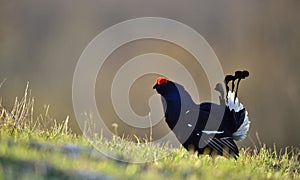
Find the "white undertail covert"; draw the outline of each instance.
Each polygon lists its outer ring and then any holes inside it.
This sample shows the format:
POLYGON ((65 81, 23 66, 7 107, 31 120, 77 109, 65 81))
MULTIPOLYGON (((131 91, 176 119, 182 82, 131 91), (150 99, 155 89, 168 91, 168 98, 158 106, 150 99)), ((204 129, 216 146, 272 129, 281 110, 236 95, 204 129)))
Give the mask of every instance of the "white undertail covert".
MULTIPOLYGON (((233 139, 239 141, 243 140, 246 138, 247 134, 248 130, 249 132, 250 123, 247 110, 246 112, 245 110, 245 115, 243 123, 241 125, 236 132, 233 133, 233 139)), ((241 102, 240 104, 238 98, 234 99, 235 95, 235 92, 233 92, 229 91, 228 94, 227 99, 226 106, 228 106, 230 110, 235 110, 233 111, 238 112, 243 109, 245 108, 241 102)))

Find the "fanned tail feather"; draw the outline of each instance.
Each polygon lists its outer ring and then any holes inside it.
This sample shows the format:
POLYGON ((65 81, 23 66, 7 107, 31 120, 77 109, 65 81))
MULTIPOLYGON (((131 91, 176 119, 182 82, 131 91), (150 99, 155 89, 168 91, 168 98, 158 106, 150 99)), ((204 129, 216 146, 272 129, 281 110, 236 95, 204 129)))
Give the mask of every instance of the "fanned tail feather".
POLYGON ((230 91, 228 91, 227 101, 226 104, 229 108, 231 111, 232 109, 236 112, 238 112, 243 109, 244 109, 244 107, 242 103, 239 103, 239 101, 237 97, 235 99, 235 93, 230 91))
MULTIPOLYGON (((233 139, 239 141, 244 140, 246 137, 250 127, 250 123, 247 110, 246 112, 245 110, 245 114, 243 122, 237 130, 237 131, 233 133, 233 139)), ((239 101, 237 97, 235 99, 235 93, 230 91, 228 93, 226 105, 230 110, 230 111, 234 110, 236 113, 244 109, 244 107, 242 103, 239 103, 239 101)))
POLYGON ((248 113, 246 110, 244 120, 242 124, 238 129, 237 131, 233 133, 233 139, 239 141, 244 140, 246 137, 250 127, 250 122, 248 117, 248 113))

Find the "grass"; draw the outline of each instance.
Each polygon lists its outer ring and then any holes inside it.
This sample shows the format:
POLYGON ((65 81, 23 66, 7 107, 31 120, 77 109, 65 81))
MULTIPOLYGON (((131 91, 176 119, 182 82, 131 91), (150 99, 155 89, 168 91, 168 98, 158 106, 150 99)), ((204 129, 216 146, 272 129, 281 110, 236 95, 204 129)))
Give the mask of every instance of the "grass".
POLYGON ((208 156, 200 156, 186 151, 182 148, 171 148, 167 143, 162 145, 155 145, 148 142, 141 142, 135 143, 125 138, 115 137, 111 140, 105 140, 100 137, 91 145, 89 141, 82 136, 75 135, 68 127, 68 117, 60 123, 49 116, 47 106, 44 114, 37 117, 33 117, 33 110, 34 101, 27 86, 25 90, 24 97, 20 99, 16 98, 14 107, 10 110, 4 107, 0 104, 0 178, 3 179, 156 179, 248 179, 300 179, 299 152, 297 149, 287 148, 279 152, 271 150, 265 146, 254 149, 240 149, 240 156, 237 160, 220 157, 212 158, 208 156), (111 152, 118 160, 110 158, 97 151, 111 152), (147 163, 127 163, 146 159, 147 163))

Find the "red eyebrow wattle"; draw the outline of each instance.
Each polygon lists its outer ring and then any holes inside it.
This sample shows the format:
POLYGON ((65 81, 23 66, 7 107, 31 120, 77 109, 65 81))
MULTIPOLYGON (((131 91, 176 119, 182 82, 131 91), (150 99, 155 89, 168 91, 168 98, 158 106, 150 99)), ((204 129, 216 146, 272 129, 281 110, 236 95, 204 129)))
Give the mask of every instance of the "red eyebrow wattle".
POLYGON ((156 84, 160 85, 164 84, 168 82, 168 79, 167 79, 163 77, 160 77, 156 79, 156 84))

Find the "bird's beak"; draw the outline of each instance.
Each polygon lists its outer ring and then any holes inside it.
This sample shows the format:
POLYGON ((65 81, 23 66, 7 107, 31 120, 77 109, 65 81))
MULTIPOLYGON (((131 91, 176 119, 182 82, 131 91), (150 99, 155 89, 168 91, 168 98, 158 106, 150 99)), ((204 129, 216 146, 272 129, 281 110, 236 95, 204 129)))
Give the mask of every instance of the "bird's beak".
POLYGON ((153 89, 156 89, 158 86, 158 84, 155 84, 153 87, 153 89))

